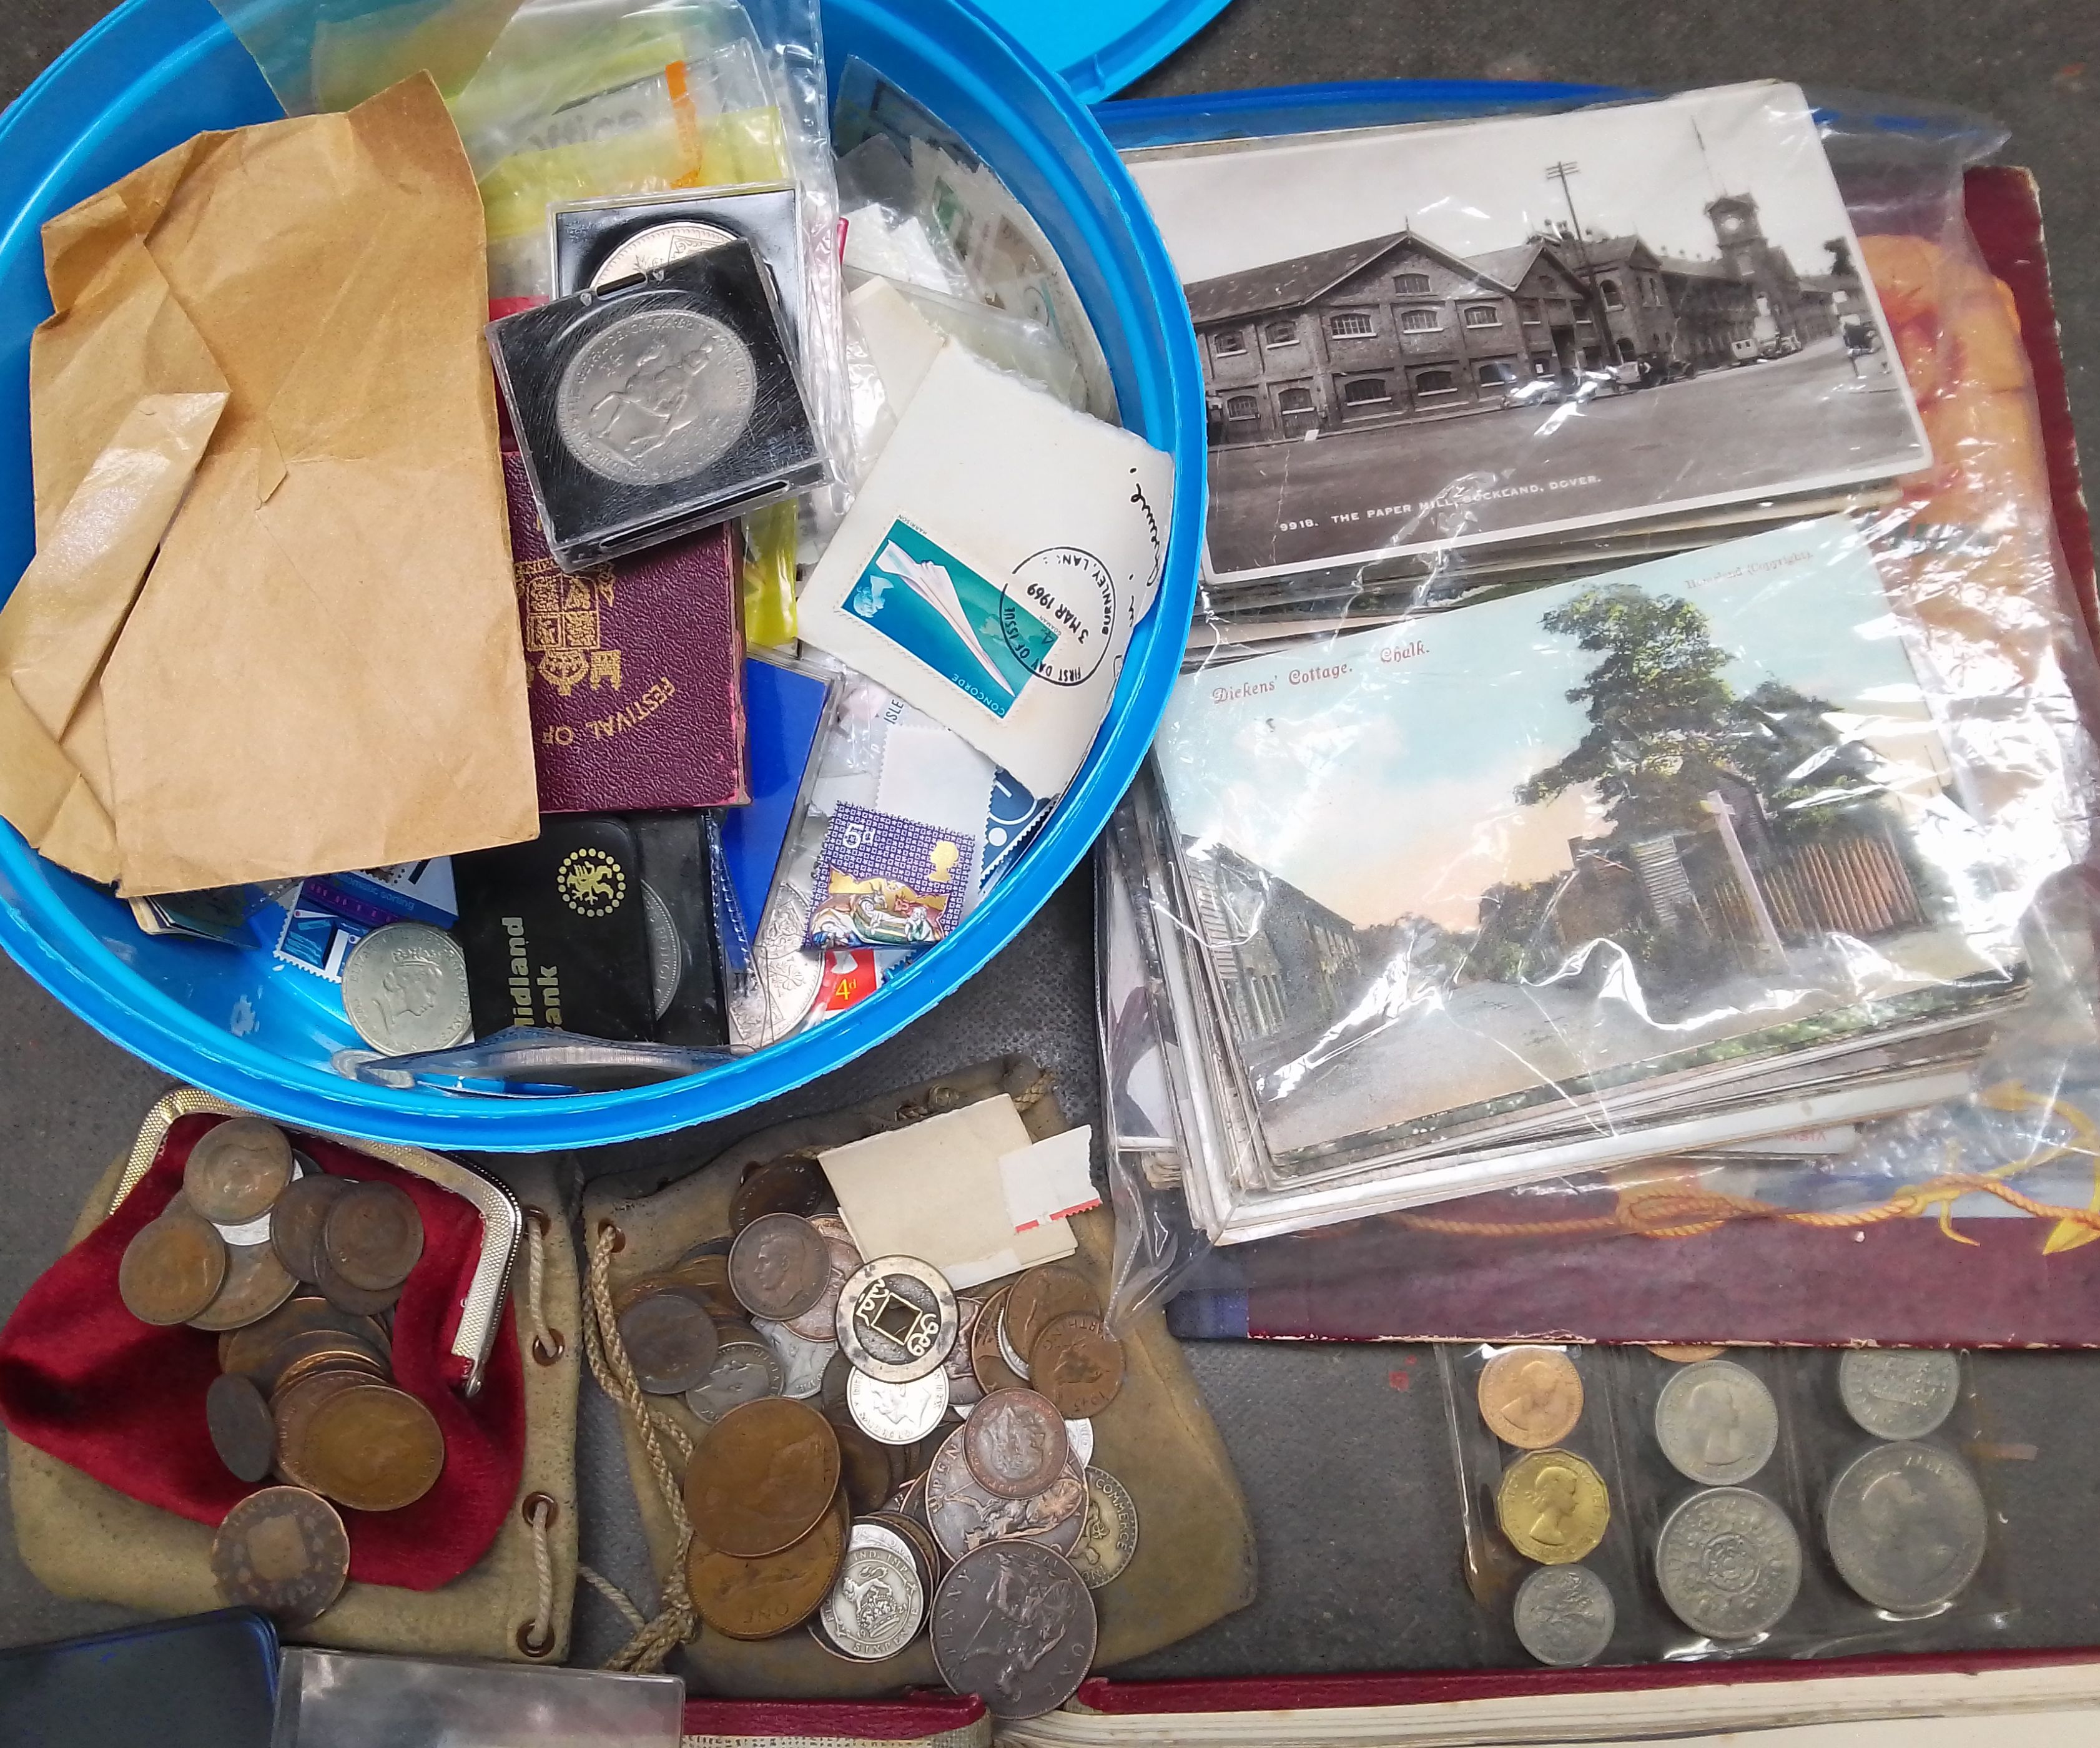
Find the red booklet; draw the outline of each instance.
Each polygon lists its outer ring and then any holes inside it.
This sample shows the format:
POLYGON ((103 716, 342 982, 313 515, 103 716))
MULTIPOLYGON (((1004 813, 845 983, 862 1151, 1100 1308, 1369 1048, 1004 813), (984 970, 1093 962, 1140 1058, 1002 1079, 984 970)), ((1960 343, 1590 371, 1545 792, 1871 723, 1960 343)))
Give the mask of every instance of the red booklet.
POLYGON ((683 810, 743 804, 749 799, 742 670, 741 552, 735 524, 726 524, 575 576, 562 571, 548 553, 521 456, 504 453, 514 572, 535 742, 541 813, 683 810))

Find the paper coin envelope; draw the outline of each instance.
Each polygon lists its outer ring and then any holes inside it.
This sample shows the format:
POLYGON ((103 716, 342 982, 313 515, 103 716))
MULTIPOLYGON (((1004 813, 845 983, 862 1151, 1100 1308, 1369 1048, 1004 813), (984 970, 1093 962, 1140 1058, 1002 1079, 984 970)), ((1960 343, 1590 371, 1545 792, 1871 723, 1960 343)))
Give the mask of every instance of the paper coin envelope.
POLYGON ((962 737, 1040 798, 1060 794, 1082 764, 1112 698, 1132 632, 1157 593, 1174 486, 1171 459, 1132 434, 1079 413, 943 339, 911 393, 887 444, 802 596, 802 636, 899 695, 962 737))

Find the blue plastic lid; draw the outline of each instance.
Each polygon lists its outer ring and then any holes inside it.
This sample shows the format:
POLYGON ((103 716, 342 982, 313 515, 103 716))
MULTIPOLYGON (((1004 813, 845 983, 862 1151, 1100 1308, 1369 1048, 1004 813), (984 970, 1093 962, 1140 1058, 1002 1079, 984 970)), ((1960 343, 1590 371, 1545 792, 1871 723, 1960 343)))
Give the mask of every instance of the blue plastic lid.
POLYGON ((1082 103, 1091 104, 1105 99, 1149 71, 1225 8, 1229 0, 976 0, 977 5, 1062 77, 1082 103))

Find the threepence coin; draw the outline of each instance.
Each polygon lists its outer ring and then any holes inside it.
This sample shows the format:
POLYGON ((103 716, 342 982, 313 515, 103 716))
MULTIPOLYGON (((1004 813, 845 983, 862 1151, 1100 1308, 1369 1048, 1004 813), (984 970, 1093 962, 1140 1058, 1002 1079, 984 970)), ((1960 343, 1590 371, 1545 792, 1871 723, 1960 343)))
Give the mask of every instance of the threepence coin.
POLYGON ((1555 1348, 1533 1345, 1513 1348, 1494 1355, 1482 1369, 1476 1391, 1480 1412, 1491 1432, 1504 1443, 1523 1449, 1538 1449, 1558 1444, 1572 1433, 1583 1410, 1583 1391, 1580 1375, 1572 1359, 1555 1348))
POLYGON ((221 1123, 202 1136, 191 1150, 183 1170, 183 1195, 192 1212, 216 1224, 239 1226, 266 1213, 293 1179, 293 1165, 290 1143, 282 1130, 262 1119, 240 1116, 221 1123))
POLYGON ((576 460, 591 471, 620 483, 643 487, 668 486, 699 473, 726 454, 742 435, 756 404, 756 372, 749 349, 726 324, 695 309, 659 306, 618 317, 578 349, 562 372, 556 394, 555 420, 560 438, 576 460))
POLYGON ((1753 1638, 1775 1625, 1793 1604, 1802 1575, 1802 1551, 1795 1530, 1781 1509, 1759 1493, 1735 1486, 1704 1490, 1690 1496, 1670 1513, 1658 1535, 1655 1556, 1658 1583, 1669 1607, 1688 1627, 1710 1638, 1730 1641, 1753 1638))
POLYGON ((958 1561, 938 1587, 931 1612, 932 1644, 936 1667, 951 1690, 977 1695, 995 1717, 1015 1720, 1040 1715, 1063 1704, 1077 1689, 1093 1661, 1098 1624, 1091 1594, 1066 1558, 1042 1546, 1000 1542, 982 1548, 958 1561))
POLYGON ((871 1437, 889 1446, 913 1445, 933 1430, 946 1415, 949 1404, 948 1376, 943 1368, 905 1384, 890 1384, 849 1365, 845 1387, 846 1406, 854 1422, 871 1437))
POLYGON ((728 1257, 728 1282, 740 1302, 756 1316, 788 1323, 814 1309, 824 1297, 830 1279, 831 1251, 823 1235, 801 1217, 783 1213, 764 1214, 754 1219, 737 1235, 728 1257))
POLYGON ((1848 1413, 1864 1431, 1886 1440, 1919 1439, 1939 1427, 1953 1408, 1961 1387, 1959 1363, 1954 1354, 1939 1350, 1850 1350, 1839 1362, 1839 1391, 1848 1413))
POLYGON ((946 1278, 930 1265, 909 1257, 893 1256, 871 1260, 845 1282, 839 1299, 836 1332, 839 1344, 855 1367, 889 1383, 907 1383, 942 1367, 955 1345, 959 1323, 955 1297, 946 1278))
POLYGON ((798 1402, 771 1398, 739 1407, 721 1417, 695 1449, 684 1481, 685 1502, 696 1534, 709 1548, 744 1559, 778 1553, 809 1533, 830 1508, 839 1490, 840 1468, 838 1441, 832 1428, 816 1411, 798 1402))
POLYGON ((385 1055, 408 1055, 448 1049, 468 1038, 471 1028, 470 1001, 464 952, 449 934, 426 924, 401 922, 379 928, 355 944, 343 964, 342 986, 346 1014, 365 1043, 385 1055))
POLYGON ((1721 1345, 1698 1345, 1648 1344, 1646 1350, 1664 1361, 1679 1365, 1696 1363, 1720 1357, 1726 1350, 1721 1345))
POLYGON ((1732 1486, 1749 1479, 1762 1469, 1776 1446, 1778 1415, 1771 1394, 1758 1376, 1733 1361, 1712 1360, 1687 1366, 1670 1376, 1658 1397, 1654 1416, 1656 1438, 1671 1464, 1690 1480, 1710 1486, 1732 1486))
POLYGON ((675 219, 655 225, 623 240, 611 251, 591 276, 590 288, 595 292, 617 280, 651 271, 723 244, 739 241, 736 234, 718 225, 691 219, 675 219))
POLYGON ((1134 1556, 1138 1543, 1139 1521, 1134 1502, 1119 1482, 1105 1470, 1088 1466, 1084 1472, 1088 1497, 1083 1529, 1069 1557, 1089 1589, 1100 1590, 1121 1575, 1134 1556))
POLYGON ((1896 1612, 1916 1612, 1935 1607, 1957 1595, 1973 1578, 1986 1552, 1988 1512, 1974 1478, 1959 1459, 1935 1446, 1906 1442, 1874 1446, 1850 1464, 1833 1483, 1825 1513, 1826 1536, 1833 1561, 1848 1585, 1871 1604, 1896 1612))
POLYGON ((1519 1641, 1535 1660, 1552 1667, 1575 1667, 1593 1662, 1607 1647, 1616 1627, 1615 1609, 1611 1593, 1602 1580, 1584 1565, 1543 1567, 1530 1573, 1517 1591, 1513 1609, 1513 1623, 1519 1641))
POLYGON ((1504 1534, 1520 1554, 1547 1565, 1572 1564, 1586 1557, 1600 1542, 1610 1520, 1608 1490, 1595 1468, 1582 1458, 1563 1449, 1549 1449, 1528 1453, 1506 1468, 1497 1491, 1498 1517, 1504 1534))
POLYGON ((846 1655, 867 1662, 884 1661, 902 1651, 915 1637, 924 1619, 925 1596, 913 1553, 861 1539, 862 1526, 857 1526, 836 1580, 821 1607, 821 1619, 832 1643, 846 1655))
POLYGON ((219 1595, 231 1606, 253 1608, 271 1617, 280 1629, 304 1626, 316 1618, 338 1599, 346 1579, 349 1556, 347 1535, 341 1517, 326 1501, 302 1489, 276 1486, 249 1495, 236 1504, 222 1521, 211 1545, 210 1563, 219 1595))

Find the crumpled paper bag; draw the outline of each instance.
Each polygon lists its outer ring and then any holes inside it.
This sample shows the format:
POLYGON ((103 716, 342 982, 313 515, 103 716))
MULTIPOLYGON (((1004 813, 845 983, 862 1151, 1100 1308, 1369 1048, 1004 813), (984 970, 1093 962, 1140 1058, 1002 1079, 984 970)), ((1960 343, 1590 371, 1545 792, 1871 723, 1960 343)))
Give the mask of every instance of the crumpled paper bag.
POLYGON ((130 896, 396 863, 532 839, 538 830, 532 742, 515 612, 492 385, 482 341, 487 299, 481 207, 474 179, 436 86, 419 74, 348 112, 197 136, 46 224, 43 240, 55 314, 36 333, 30 365, 38 553, 0 613, 0 812, 47 856, 130 896))

